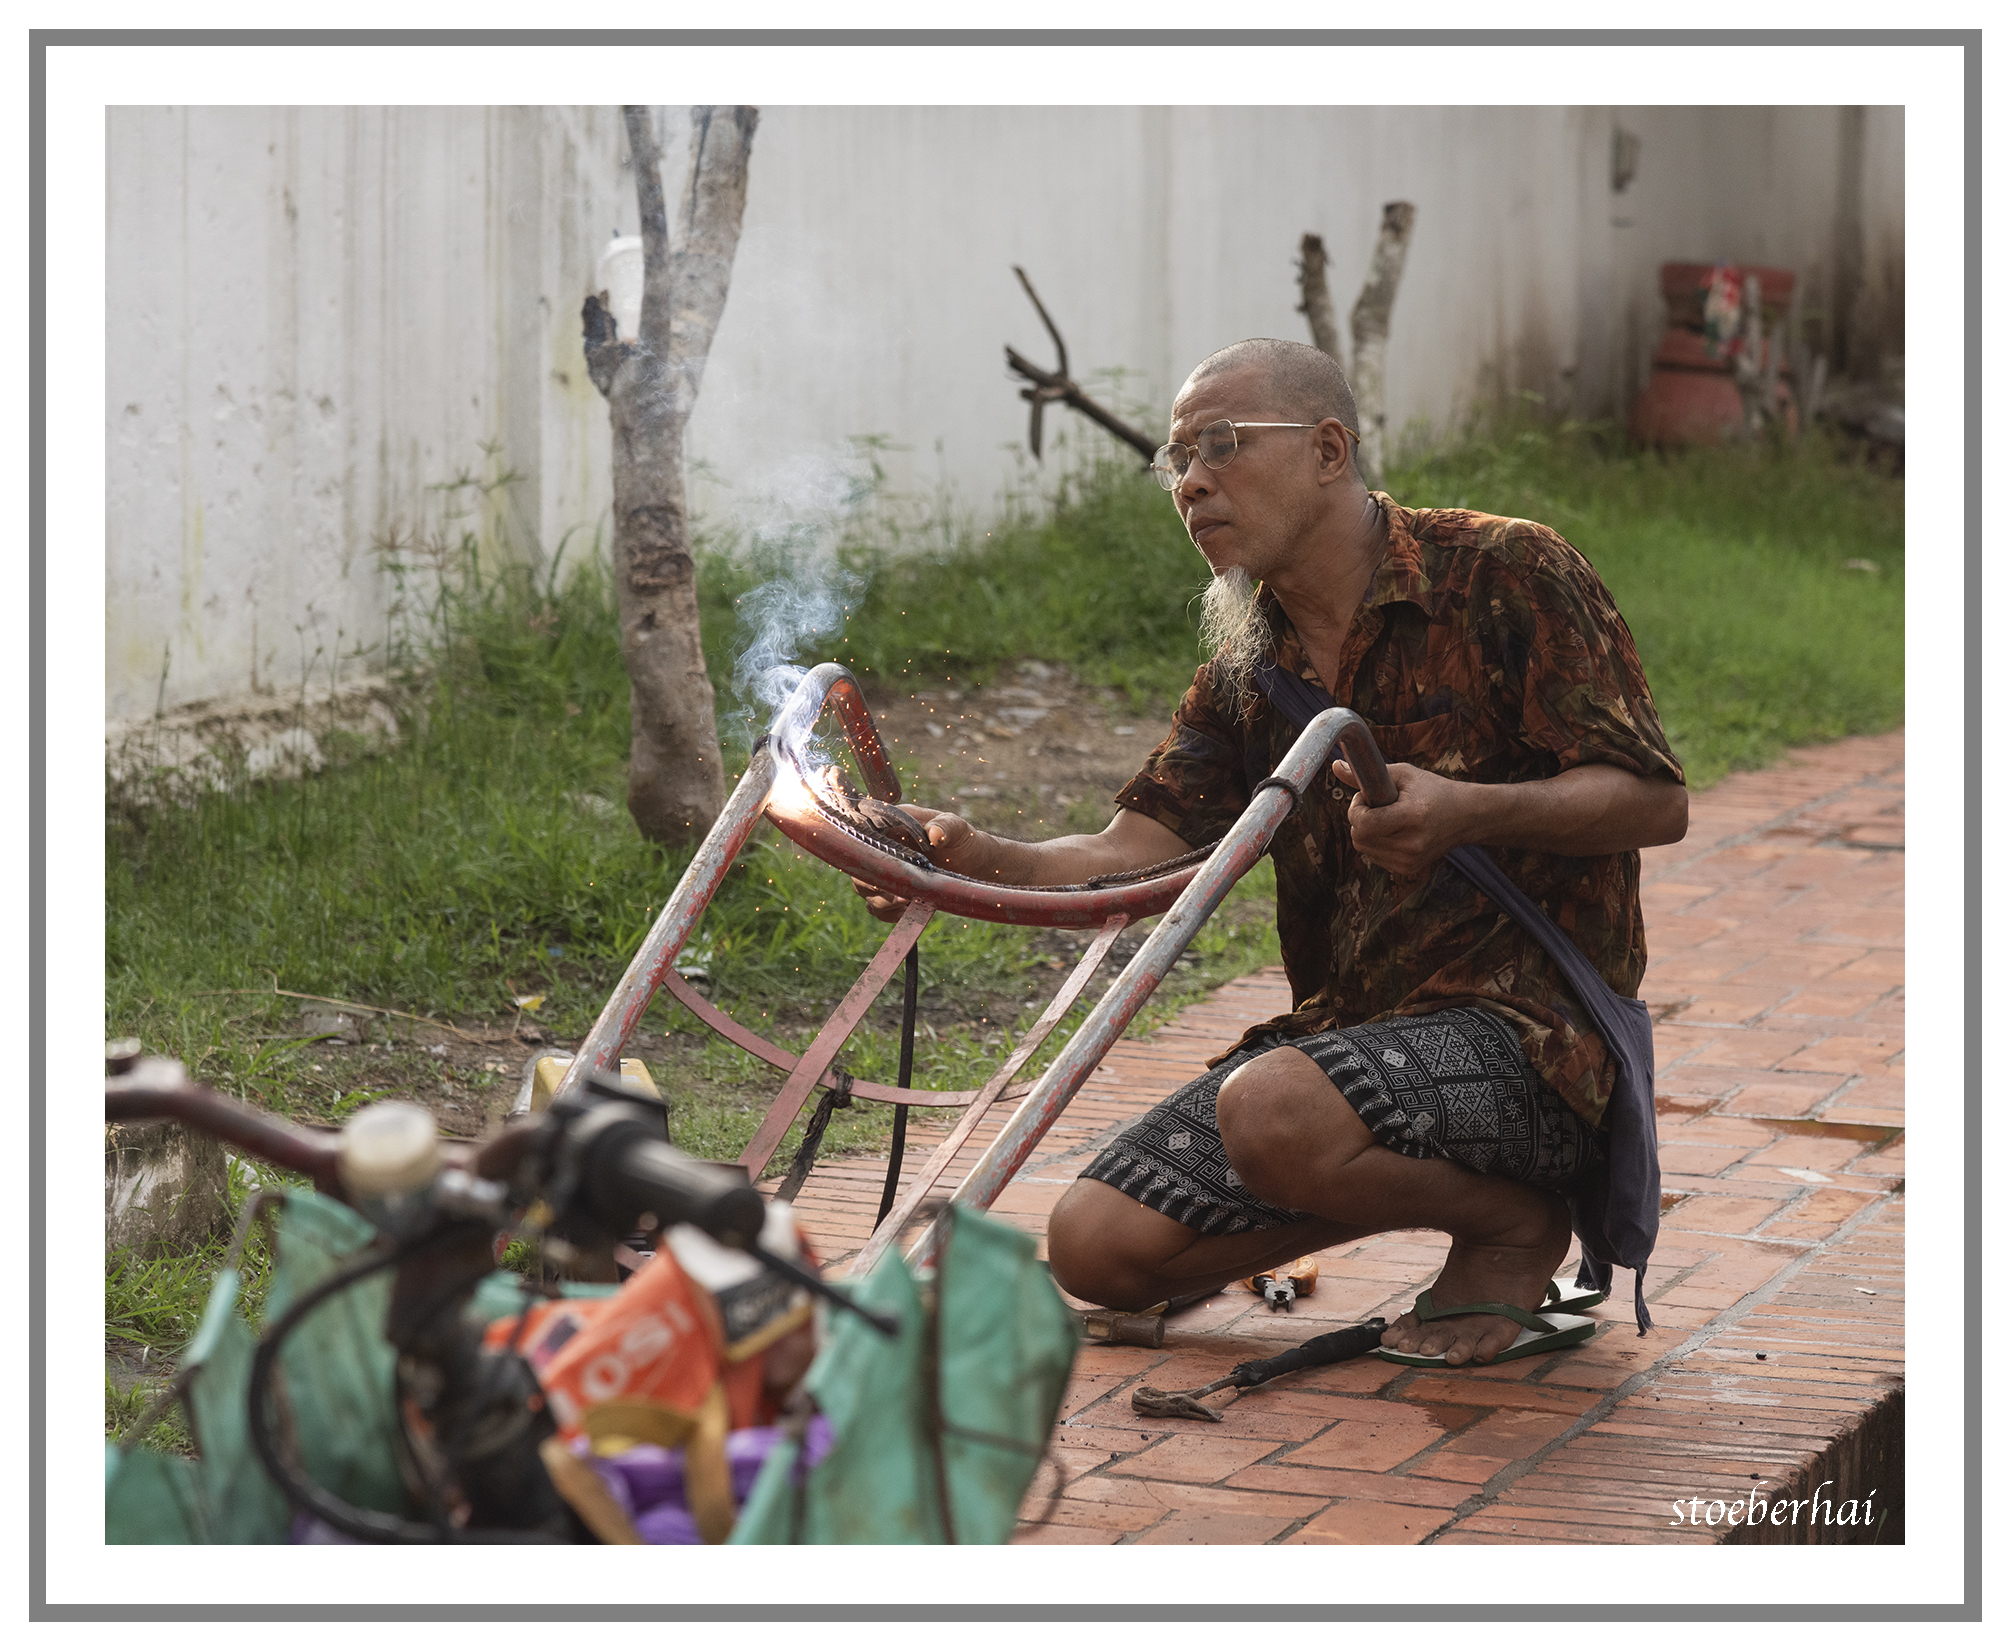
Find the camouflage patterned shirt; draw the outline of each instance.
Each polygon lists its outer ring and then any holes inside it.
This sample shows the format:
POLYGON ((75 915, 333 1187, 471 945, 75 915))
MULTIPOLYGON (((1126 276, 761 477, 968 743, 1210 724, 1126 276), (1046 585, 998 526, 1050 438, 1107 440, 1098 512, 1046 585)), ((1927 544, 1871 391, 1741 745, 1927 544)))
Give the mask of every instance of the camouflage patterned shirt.
MULTIPOLYGON (((1655 712, 1633 640, 1604 582, 1574 548, 1544 525, 1461 510, 1408 510, 1377 494, 1389 527, 1385 554, 1343 643, 1336 698, 1367 718, 1386 757, 1466 782, 1504 784, 1548 778, 1582 763, 1608 763, 1637 774, 1684 778, 1655 712)), ((1238 1049, 1275 1030, 1289 1037, 1462 1004, 1484 1005, 1515 1023, 1531 1064, 1588 1122, 1599 1123, 1613 1079, 1605 1050, 1576 997, 1536 941, 1447 864, 1401 879, 1355 854, 1346 831, 1347 792, 1325 768, 1273 839, 1280 945, 1296 1009, 1246 1034, 1238 1049)), ((1196 847, 1215 840, 1251 799, 1247 753, 1269 774, 1300 732, 1266 700, 1235 707, 1210 662, 1182 698, 1170 732, 1115 801, 1160 821, 1196 847)), ((1647 967, 1637 852, 1581 857, 1491 847, 1485 852, 1566 931, 1616 991, 1633 996, 1647 967)), ((1297 672, 1324 690, 1278 600, 1261 587, 1281 669, 1297 672)))

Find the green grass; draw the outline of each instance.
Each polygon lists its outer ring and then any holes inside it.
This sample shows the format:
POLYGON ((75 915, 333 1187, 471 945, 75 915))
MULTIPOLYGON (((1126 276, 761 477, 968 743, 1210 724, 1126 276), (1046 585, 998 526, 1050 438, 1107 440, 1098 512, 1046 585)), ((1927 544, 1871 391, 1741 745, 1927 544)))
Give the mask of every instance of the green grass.
POLYGON ((1818 438, 1799 449, 1702 450, 1666 456, 1630 451, 1597 427, 1519 429, 1399 467, 1392 479, 1392 495, 1404 503, 1463 507, 1544 521, 1578 546, 1612 589, 1636 639, 1659 714, 1694 788, 1711 784, 1732 770, 1763 767, 1788 747, 1892 727, 1903 716, 1903 488, 1900 481, 1844 459, 1818 438), (1845 566, 1849 562, 1873 562, 1877 573, 1845 566))
MULTIPOLYGON (((299 1003, 270 995, 275 985, 440 1018, 508 1022, 514 994, 546 993, 538 1018, 562 1041, 583 1034, 683 867, 637 838, 622 803, 628 695, 606 573, 590 555, 568 577, 486 569, 472 533, 397 555, 411 663, 424 663, 402 742, 295 781, 237 782, 186 807, 114 807, 107 819, 107 1029, 183 1059, 205 1081, 275 1110, 332 1121, 379 1094, 298 1034, 299 1003)), ((1637 638, 1659 709, 1694 786, 1770 760, 1785 746, 1892 726, 1902 715, 1902 487, 1820 447, 1663 457, 1628 452, 1599 429, 1514 429, 1396 466, 1389 488, 1408 505, 1461 505, 1547 521, 1581 548, 1613 588, 1637 638)), ((1165 497, 1128 457, 1106 452, 1066 467, 1055 498, 975 527, 860 504, 835 556, 851 588, 836 636, 803 639, 800 659, 847 658, 869 684, 983 680, 1020 657, 1065 662, 1083 678, 1164 706, 1196 665, 1191 605, 1205 571, 1165 497)), ((884 934, 838 875, 764 830, 750 843, 694 939, 721 1003, 751 1025, 800 1024, 848 986, 884 934)), ((958 1088, 990 1071, 1056 977, 1030 966, 1039 936, 939 919, 926 939, 920 1082, 958 1088)), ((682 1144, 708 1158, 739 1153, 775 1083, 769 1069, 715 1039, 658 1070, 682 1144)), ((159 1350, 187 1337, 215 1254, 194 1259, 108 1260, 107 1337, 159 1350)), ((1144 1032, 1208 988, 1275 958, 1269 864, 1255 869, 1133 1031, 1144 1032)), ((707 654, 724 694, 743 636, 735 603, 801 552, 786 544, 734 544, 715 537, 698 556, 707 654)), ((372 1021, 396 1082, 410 1088, 438 1075, 423 1025, 372 1021)), ((860 1077, 894 1076, 896 987, 846 1052, 860 1077)), ((864 1108, 835 1118, 827 1150, 868 1146, 885 1136, 886 1111, 864 1108)), ((685 1011, 659 1003, 646 1025, 661 1032, 696 1031, 685 1011)), ((143 1404, 108 1383, 108 1429, 143 1404)))
MULTIPOLYGON (((105 1296, 105 1335, 108 1358, 105 1379, 105 1426, 108 1439, 131 1429, 169 1380, 167 1371, 198 1330, 214 1277, 226 1258, 232 1233, 253 1186, 241 1161, 233 1163, 226 1192, 228 1207, 222 1227, 213 1240, 186 1252, 147 1256, 126 1248, 107 1252, 105 1296)), ((241 1303, 253 1326, 258 1323, 270 1280, 272 1259, 263 1224, 255 1222, 239 1259, 241 1303)), ((182 1407, 172 1407, 156 1421, 139 1443, 157 1450, 188 1452, 194 1449, 182 1407)), ((258 1176, 265 1185, 281 1185, 293 1179, 263 1166, 258 1176)))

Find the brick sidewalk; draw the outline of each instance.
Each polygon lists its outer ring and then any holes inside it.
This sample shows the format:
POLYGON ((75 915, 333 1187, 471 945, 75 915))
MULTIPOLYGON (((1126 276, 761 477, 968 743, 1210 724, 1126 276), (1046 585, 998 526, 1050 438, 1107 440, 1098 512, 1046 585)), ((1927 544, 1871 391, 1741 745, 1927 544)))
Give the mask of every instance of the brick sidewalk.
MULTIPOLYGON (((1283 1378, 1236 1401, 1221 1424, 1138 1418, 1127 1397, 1140 1379, 1171 1390, 1215 1380, 1237 1363, 1375 1314, 1394 1318, 1438 1271, 1444 1239, 1404 1232, 1322 1252, 1319 1288, 1288 1317, 1234 1288, 1172 1321, 1162 1350, 1086 1345, 1065 1398, 1053 1452, 1066 1481, 1051 1509, 1044 1470, 1017 1541, 1043 1543, 1570 1543, 1727 1541, 1727 1527, 1672 1526, 1672 1500, 1767 1498, 1867 1498, 1890 1515, 1880 1541, 1900 1541, 1903 1268, 1903 733, 1794 752, 1766 773, 1739 775, 1694 798, 1687 840, 1642 856, 1651 963, 1642 991, 1656 1017, 1665 1220, 1647 1290, 1658 1329, 1638 1339, 1625 1301, 1593 1310, 1603 1326, 1589 1343, 1560 1355, 1477 1370, 1427 1372, 1367 1358, 1283 1378)), ((1289 1006, 1280 969, 1230 984, 1150 1039, 1122 1041, 1049 1134, 994 1211, 1039 1235, 1059 1193, 1112 1134, 1190 1076, 1248 1025, 1289 1006)), ((869 1232, 886 1161, 854 1158, 820 1165, 797 1203, 809 1230, 841 1265, 869 1232)), ((1864 1538, 1805 1520, 1755 1533, 1768 1542, 1864 1538)), ((911 1132, 911 1166, 942 1136, 927 1126, 911 1132)))

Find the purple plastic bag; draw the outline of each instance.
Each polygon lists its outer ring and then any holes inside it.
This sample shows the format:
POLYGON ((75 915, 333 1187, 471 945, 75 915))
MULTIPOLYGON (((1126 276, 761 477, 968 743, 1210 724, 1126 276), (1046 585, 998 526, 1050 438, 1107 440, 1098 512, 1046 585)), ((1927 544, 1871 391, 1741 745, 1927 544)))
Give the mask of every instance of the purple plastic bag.
MULTIPOLYGON (((582 1459, 597 1471, 646 1544, 697 1544, 702 1541, 686 1502, 684 1450, 644 1444, 612 1457, 597 1457, 583 1444, 577 1449, 582 1459)), ((726 1437, 726 1454, 735 1506, 743 1505, 767 1457, 784 1435, 779 1426, 735 1430, 726 1437)), ((819 1414, 811 1419, 804 1440, 803 1467, 812 1468, 830 1451, 834 1436, 828 1419, 819 1414)))

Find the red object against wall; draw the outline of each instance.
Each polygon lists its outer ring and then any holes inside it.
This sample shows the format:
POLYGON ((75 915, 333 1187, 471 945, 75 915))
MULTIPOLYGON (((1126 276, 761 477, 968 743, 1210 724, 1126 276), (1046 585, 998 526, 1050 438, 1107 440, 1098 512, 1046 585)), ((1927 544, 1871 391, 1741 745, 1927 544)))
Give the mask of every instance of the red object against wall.
MULTIPOLYGON (((1633 440, 1653 446, 1719 445, 1740 436, 1745 413, 1733 374, 1731 353, 1715 357, 1704 333, 1704 299, 1715 265, 1674 262, 1661 266, 1661 285, 1670 323, 1654 354, 1650 381, 1631 409, 1628 428, 1633 440)), ((1759 277, 1763 324, 1770 332, 1786 311, 1794 289, 1794 273, 1771 268, 1731 266, 1730 273, 1741 285, 1749 274, 1759 277)), ((1786 359, 1774 364, 1774 405, 1791 435, 1796 431, 1797 412, 1786 359)))

